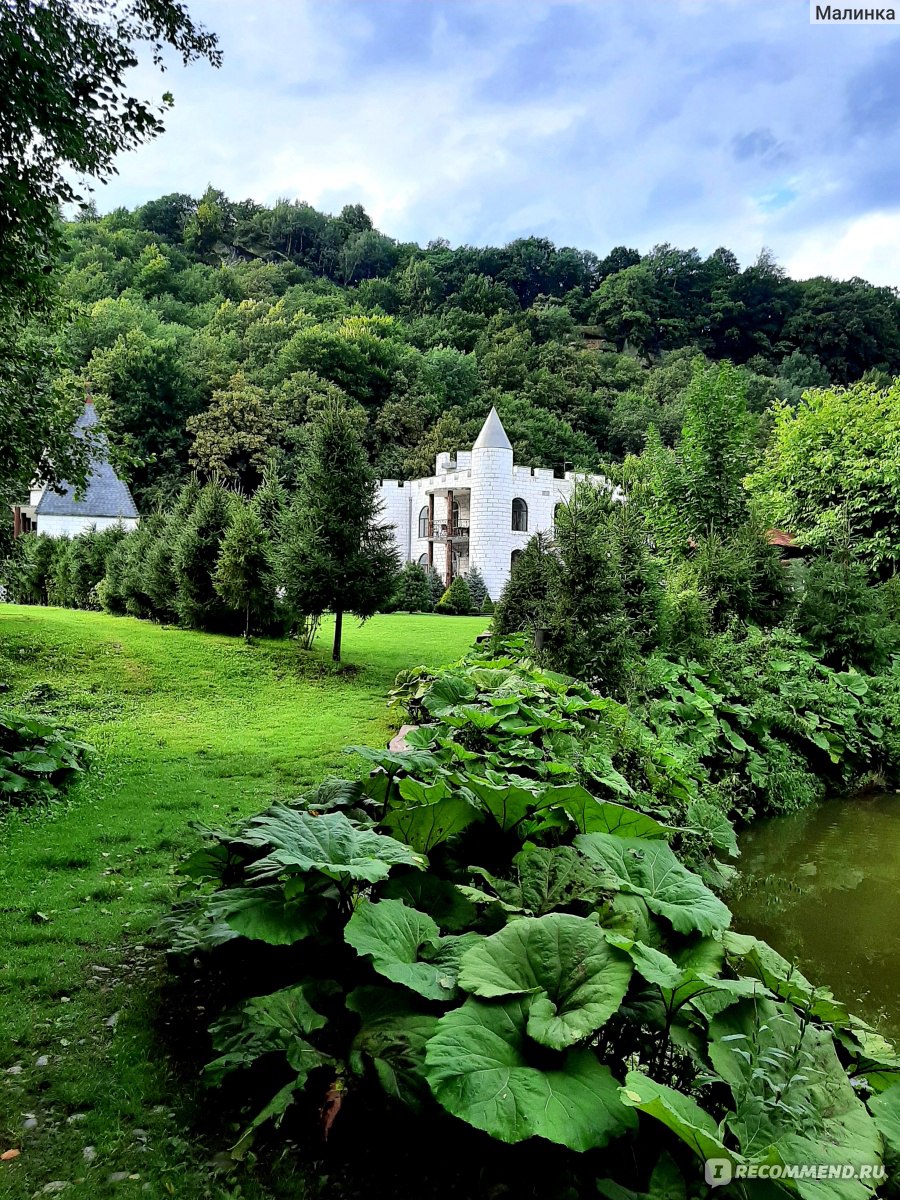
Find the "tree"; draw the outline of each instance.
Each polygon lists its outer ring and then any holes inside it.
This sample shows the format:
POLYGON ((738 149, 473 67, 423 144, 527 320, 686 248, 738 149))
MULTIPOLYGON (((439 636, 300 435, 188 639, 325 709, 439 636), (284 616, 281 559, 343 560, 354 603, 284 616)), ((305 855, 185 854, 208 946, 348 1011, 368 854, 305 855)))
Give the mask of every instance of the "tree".
POLYGON ((552 555, 546 535, 537 532, 528 542, 512 565, 509 577, 494 610, 494 626, 499 634, 506 635, 524 631, 534 632, 545 627, 549 619, 550 593, 552 582, 552 555))
POLYGON ((773 431, 762 463, 747 481, 756 504, 768 522, 784 529, 804 544, 827 553, 850 543, 854 554, 877 578, 888 578, 900 565, 900 379, 885 387, 860 382, 847 389, 835 388, 807 391, 795 408, 782 403, 776 410, 773 431))
POLYGON ((396 610, 411 612, 430 612, 434 608, 429 580, 424 569, 418 563, 407 562, 399 573, 393 600, 396 610))
POLYGON ((256 508, 236 498, 232 503, 231 517, 222 544, 213 580, 215 589, 230 610, 242 614, 244 621, 244 637, 249 638, 253 621, 261 625, 271 614, 274 598, 271 567, 271 554, 267 536, 256 508))
POLYGON ((479 611, 487 594, 487 586, 482 574, 477 567, 473 567, 463 574, 471 599, 472 610, 479 611))
POLYGON ((896 646, 896 628, 887 621, 882 593, 869 585, 865 567, 848 559, 822 556, 806 572, 803 592, 795 614, 795 627, 815 648, 825 662, 839 669, 853 667, 866 671, 876 671, 885 665, 889 654, 896 646))
POLYGON ((226 630, 233 625, 232 611, 215 588, 214 579, 221 548, 229 523, 232 498, 219 483, 210 483, 204 487, 175 545, 174 562, 176 587, 176 609, 181 620, 191 628, 211 630, 226 630))
POLYGON ((187 430, 193 437, 190 458, 191 465, 210 478, 217 476, 249 492, 254 490, 261 481, 265 467, 271 457, 277 429, 277 421, 271 403, 263 389, 250 383, 243 371, 237 371, 225 388, 214 391, 208 409, 187 419, 187 430))
POLYGON ((145 587, 155 615, 160 621, 176 621, 178 616, 177 603, 177 583, 174 559, 176 545, 199 499, 201 487, 193 477, 184 485, 166 521, 148 552, 145 565, 146 579, 145 587))
POLYGON ((0 60, 3 64, 3 113, 0 123, 0 433, 0 487, 26 487, 48 449, 55 477, 81 481, 88 464, 71 443, 71 411, 46 385, 49 362, 26 329, 28 314, 47 308, 53 289, 52 266, 60 247, 59 207, 78 201, 79 178, 101 179, 112 173, 117 155, 162 132, 162 110, 173 102, 167 92, 160 107, 130 95, 130 81, 141 44, 149 45, 154 62, 160 62, 163 44, 172 45, 186 64, 201 57, 218 66, 220 59, 215 37, 193 23, 183 5, 172 0, 91 0, 90 5, 71 0, 13 0, 0 6, 0 60), (26 408, 19 400, 24 394, 30 399, 26 408))
POLYGON ((462 576, 456 576, 435 606, 435 611, 444 615, 467 615, 472 611, 473 605, 472 598, 465 580, 462 576))
POLYGON ((697 367, 685 400, 685 414, 679 454, 683 514, 695 536, 713 530, 727 537, 747 519, 748 505, 743 480, 750 466, 750 442, 746 403, 746 384, 743 372, 728 362, 709 368, 697 367))
POLYGON ((316 616, 331 608, 335 619, 332 659, 340 662, 344 611, 364 620, 374 614, 391 593, 399 564, 390 528, 380 524, 377 482, 362 445, 367 424, 361 407, 326 396, 311 417, 308 443, 298 472, 298 490, 283 522, 277 574, 288 603, 299 616, 316 616))

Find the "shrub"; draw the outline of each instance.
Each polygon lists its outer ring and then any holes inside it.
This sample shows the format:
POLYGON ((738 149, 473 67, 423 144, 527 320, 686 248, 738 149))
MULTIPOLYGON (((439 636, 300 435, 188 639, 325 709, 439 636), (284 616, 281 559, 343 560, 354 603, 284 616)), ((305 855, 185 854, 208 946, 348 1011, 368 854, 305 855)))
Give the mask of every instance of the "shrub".
POLYGON ((430 612, 433 608, 429 578, 422 566, 414 562, 407 562, 398 574, 396 587, 392 600, 392 606, 394 610, 413 612, 430 612))
POLYGON ((495 605, 489 594, 485 593, 480 610, 483 615, 493 615, 495 611, 495 605))
POLYGON ((230 610, 242 618, 245 638, 249 637, 252 628, 259 629, 272 623, 275 595, 269 541, 257 511, 254 507, 234 498, 228 527, 224 537, 213 580, 216 591, 230 610))
POLYGON ((35 800, 53 798, 69 783, 73 776, 83 770, 92 752, 91 747, 72 738, 69 731, 44 718, 25 718, 0 709, 0 812, 6 807, 18 807, 35 800))
POLYGON ((881 590, 869 586, 866 569, 859 563, 822 557, 814 562, 805 575, 803 590, 794 618, 794 627, 817 651, 828 664, 841 668, 853 666, 863 670, 876 670, 884 665, 896 642, 896 630, 886 618, 881 590))
POLYGON ((463 576, 456 576, 435 606, 435 612, 445 615, 468 615, 472 610, 472 599, 463 576))
MULTIPOLYGON (((169 922, 174 955, 204 997, 229 996, 211 1029, 216 1056, 205 1071, 212 1086, 238 1072, 237 1095, 257 1095, 257 1113, 239 1144, 245 1149, 259 1124, 293 1109, 323 1123, 364 1130, 380 1110, 413 1141, 428 1137, 443 1148, 461 1133, 448 1115, 507 1145, 539 1139, 534 1152, 508 1150, 491 1178, 486 1143, 480 1141, 477 1178, 462 1182, 453 1194, 489 1194, 517 1168, 533 1171, 557 1144, 551 1168, 570 1196, 603 1195, 687 1194, 698 1167, 687 1151, 810 1161, 825 1140, 836 1158, 860 1151, 879 1162, 879 1132, 852 1077, 892 1069, 894 1053, 764 942, 728 931, 731 913, 680 855, 698 845, 735 849, 720 784, 698 791, 708 775, 692 745, 698 724, 682 711, 714 712, 715 729, 699 728, 721 755, 729 729, 735 758, 750 717, 687 667, 658 661, 659 704, 646 722, 572 679, 539 670, 512 641, 443 670, 406 672, 396 690, 418 727, 404 753, 353 747, 375 768, 367 779, 332 781, 246 821, 233 834, 215 829, 184 867, 195 895, 169 922), (648 1194, 644 1159, 654 1146, 661 1159, 648 1194)), ((737 674, 766 648, 754 643, 749 654, 727 645, 725 657, 737 674)), ((537 1185, 529 1195, 557 1194, 537 1185)))

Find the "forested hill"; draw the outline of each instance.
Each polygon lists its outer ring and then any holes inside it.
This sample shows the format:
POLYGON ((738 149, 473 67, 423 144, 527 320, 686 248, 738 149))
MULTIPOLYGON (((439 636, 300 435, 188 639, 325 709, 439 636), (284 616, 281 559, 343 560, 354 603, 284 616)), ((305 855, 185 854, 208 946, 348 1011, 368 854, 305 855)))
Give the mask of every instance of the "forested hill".
POLYGON ((618 246, 603 258, 534 237, 486 248, 401 244, 378 232, 358 204, 330 217, 303 203, 234 203, 211 188, 199 201, 181 194, 67 224, 61 287, 72 315, 58 336, 61 388, 73 392, 89 380, 120 463, 144 508, 167 496, 193 465, 252 489, 274 451, 288 480, 311 396, 337 387, 363 404, 369 415, 370 453, 381 475, 404 478, 430 472, 436 451, 471 444, 491 404, 497 405, 521 462, 593 466, 639 448, 650 423, 670 441, 680 427, 682 396, 698 353, 745 366, 751 410, 761 414, 775 398, 796 399, 804 387, 851 382, 867 373, 900 374, 900 310, 894 289, 822 278, 794 282, 765 254, 743 270, 728 249, 707 256, 662 244, 646 255, 618 246))

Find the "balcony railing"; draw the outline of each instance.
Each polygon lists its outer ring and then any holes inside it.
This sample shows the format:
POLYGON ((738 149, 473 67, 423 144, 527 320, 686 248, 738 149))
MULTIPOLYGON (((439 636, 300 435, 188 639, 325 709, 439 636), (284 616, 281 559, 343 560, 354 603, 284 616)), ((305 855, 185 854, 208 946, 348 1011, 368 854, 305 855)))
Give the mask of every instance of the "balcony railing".
POLYGON ((446 522, 436 522, 427 522, 425 535, 429 541, 443 543, 450 542, 455 544, 460 543, 465 543, 469 541, 469 525, 460 525, 453 527, 452 532, 446 522))

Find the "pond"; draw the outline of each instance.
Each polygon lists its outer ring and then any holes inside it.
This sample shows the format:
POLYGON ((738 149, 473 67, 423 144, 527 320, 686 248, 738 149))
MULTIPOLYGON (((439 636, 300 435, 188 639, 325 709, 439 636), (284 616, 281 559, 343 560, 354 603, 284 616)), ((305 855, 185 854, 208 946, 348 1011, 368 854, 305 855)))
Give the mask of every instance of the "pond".
POLYGON ((889 1037, 900 1040, 900 794, 836 798, 797 814, 758 822, 740 836, 739 876, 728 899, 735 916, 735 929, 761 937, 786 957, 795 959, 812 983, 830 987, 835 996, 889 1037))

